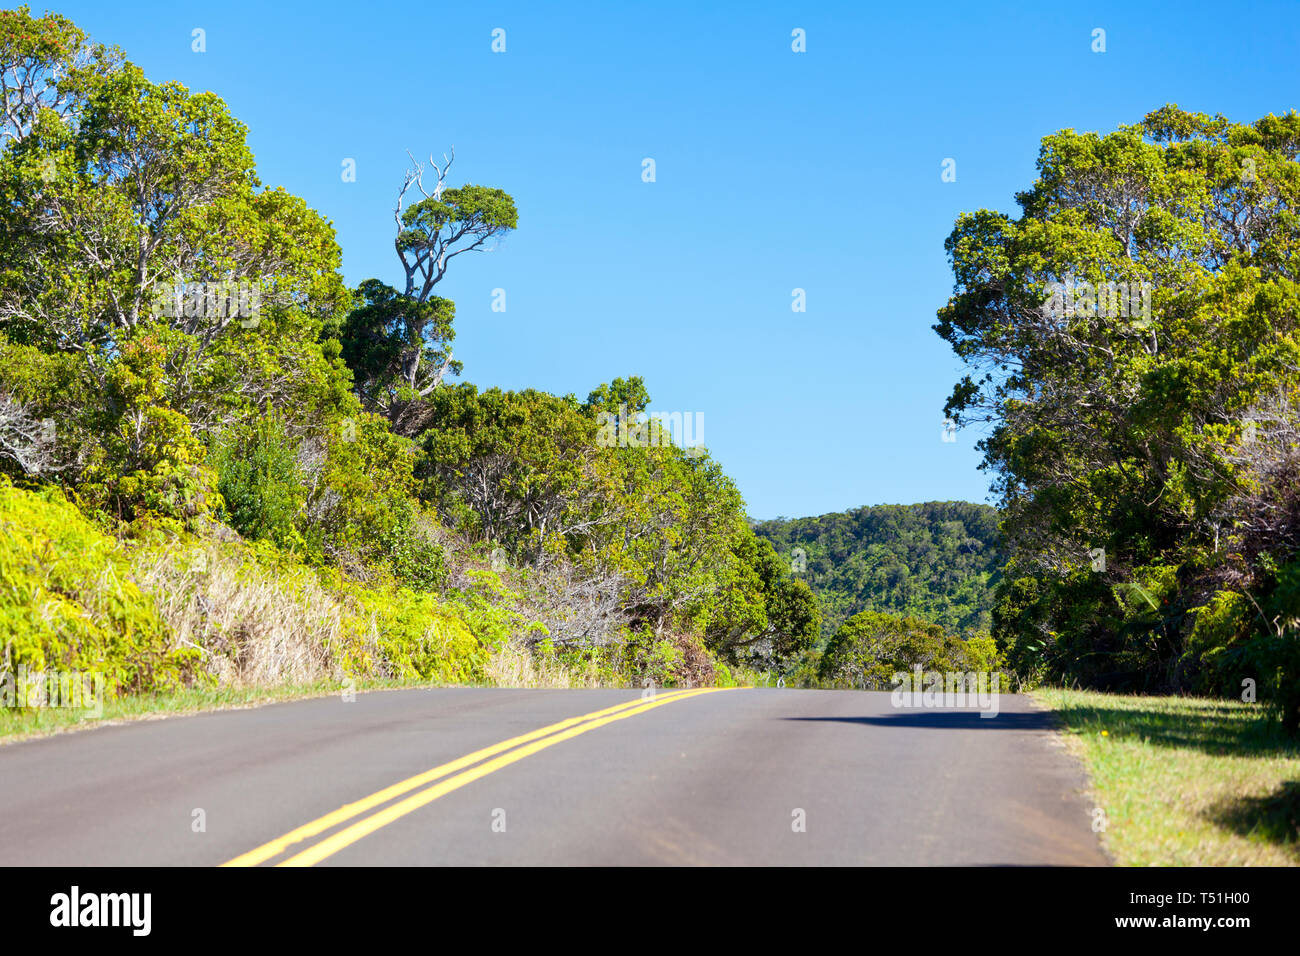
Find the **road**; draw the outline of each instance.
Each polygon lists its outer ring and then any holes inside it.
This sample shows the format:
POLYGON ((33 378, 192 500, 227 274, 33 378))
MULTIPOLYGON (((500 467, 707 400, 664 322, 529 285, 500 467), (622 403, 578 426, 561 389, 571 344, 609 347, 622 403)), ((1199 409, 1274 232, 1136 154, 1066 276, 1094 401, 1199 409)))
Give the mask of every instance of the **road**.
POLYGON ((1078 765, 1067 755, 1047 716, 1022 697, 1003 695, 998 716, 982 719, 976 710, 895 709, 888 693, 755 689, 661 692, 648 701, 635 691, 450 688, 376 692, 121 724, 0 746, 0 865, 860 865, 1104 865, 1078 765))

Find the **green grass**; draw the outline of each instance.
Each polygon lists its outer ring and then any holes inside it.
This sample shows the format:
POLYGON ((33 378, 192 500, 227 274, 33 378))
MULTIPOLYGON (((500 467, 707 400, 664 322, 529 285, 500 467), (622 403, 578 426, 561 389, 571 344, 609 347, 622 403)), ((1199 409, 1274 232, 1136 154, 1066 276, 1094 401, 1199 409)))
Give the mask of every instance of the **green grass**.
MULTIPOLYGON (((253 707, 281 701, 340 695, 344 687, 336 681, 318 681, 313 683, 272 687, 210 688, 193 688, 158 694, 125 696, 104 703, 102 718, 83 720, 80 711, 61 708, 0 708, 0 745, 35 736, 90 729, 127 721, 186 715, 208 711, 253 707)), ((354 688, 358 693, 374 690, 439 686, 446 685, 414 680, 370 680, 356 681, 354 688)))
POLYGON ((1053 709, 1061 717, 1071 749, 1083 760, 1091 778, 1094 800, 1105 812, 1104 844, 1119 865, 1300 865, 1297 822, 1300 818, 1300 743, 1285 738, 1260 705, 1201 698, 1123 696, 1056 689, 1041 689, 1032 694, 1039 703, 1053 709))

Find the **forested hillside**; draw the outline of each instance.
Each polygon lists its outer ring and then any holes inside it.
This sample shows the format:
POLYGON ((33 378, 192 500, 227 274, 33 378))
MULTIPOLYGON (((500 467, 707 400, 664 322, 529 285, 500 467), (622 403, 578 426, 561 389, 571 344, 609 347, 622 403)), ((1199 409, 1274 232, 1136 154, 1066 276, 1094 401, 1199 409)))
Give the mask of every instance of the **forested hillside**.
POLYGON ((65 17, 17 9, 0 17, 0 397, 0 679, 45 669, 101 672, 113 693, 150 692, 180 685, 365 678, 527 683, 730 683, 733 668, 765 667, 811 646, 819 627, 813 594, 748 526, 738 488, 703 447, 688 448, 651 422, 651 394, 636 375, 589 383, 587 399, 458 383, 455 302, 436 293, 459 255, 493 251, 521 224, 513 197, 501 188, 452 183, 453 153, 412 166, 392 187, 397 206, 390 284, 375 277, 349 289, 341 274, 341 250, 330 220, 284 189, 260 182, 245 127, 217 94, 150 79, 120 51, 96 43, 65 17))
POLYGON ((754 525, 756 533, 770 542, 790 564, 796 576, 808 581, 823 607, 823 635, 829 636, 849 617, 865 610, 917 617, 958 635, 989 628, 993 591, 1001 561, 997 543, 997 510, 989 506, 964 502, 933 502, 911 505, 882 505, 806 518, 767 520, 754 525))

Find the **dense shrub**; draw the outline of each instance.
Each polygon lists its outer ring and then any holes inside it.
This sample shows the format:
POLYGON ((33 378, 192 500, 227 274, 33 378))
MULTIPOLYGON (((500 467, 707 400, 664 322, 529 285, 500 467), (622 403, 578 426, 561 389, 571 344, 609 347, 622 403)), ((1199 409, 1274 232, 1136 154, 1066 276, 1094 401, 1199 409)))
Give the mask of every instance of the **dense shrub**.
POLYGON ((199 652, 174 640, 151 599, 138 585, 125 545, 92 524, 54 488, 34 493, 15 488, 8 480, 0 476, 0 639, 4 639, 0 670, 73 670, 102 674, 109 691, 141 692, 176 686, 185 680, 196 664, 199 652))
POLYGON ((943 628, 914 617, 902 617, 864 610, 850 618, 833 635, 821 658, 819 676, 823 685, 867 689, 888 689, 893 674, 910 671, 918 665, 924 670, 953 671, 961 658, 959 641, 946 633, 943 628))
POLYGON ((303 548, 307 543, 302 532, 301 514, 308 498, 308 489, 299 468, 296 452, 279 421, 265 418, 257 421, 240 434, 230 436, 212 458, 218 477, 218 489, 224 502, 226 518, 232 528, 249 538, 269 540, 284 548, 303 548))

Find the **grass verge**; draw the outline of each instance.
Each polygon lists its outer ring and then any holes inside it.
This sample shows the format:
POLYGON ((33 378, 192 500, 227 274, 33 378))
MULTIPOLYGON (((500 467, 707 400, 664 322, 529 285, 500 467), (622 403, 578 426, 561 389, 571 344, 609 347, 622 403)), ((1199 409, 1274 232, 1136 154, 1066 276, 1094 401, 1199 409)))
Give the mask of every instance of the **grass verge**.
MULTIPOLYGON (((345 690, 339 682, 322 680, 316 682, 275 687, 189 688, 171 692, 142 695, 128 695, 104 702, 102 718, 84 719, 80 711, 70 708, 0 708, 0 746, 30 737, 102 727, 128 721, 187 715, 210 711, 254 707, 283 701, 339 695, 345 690)), ((356 682, 353 689, 358 693, 375 690, 446 686, 426 681, 373 679, 356 682)))
POLYGON ((1125 696, 1057 689, 1040 689, 1031 696, 1061 717, 1069 746, 1083 761, 1090 775, 1096 805, 1105 811, 1103 841, 1118 865, 1300 866, 1300 745, 1284 738, 1276 722, 1268 719, 1260 705, 1202 698, 1125 696))

